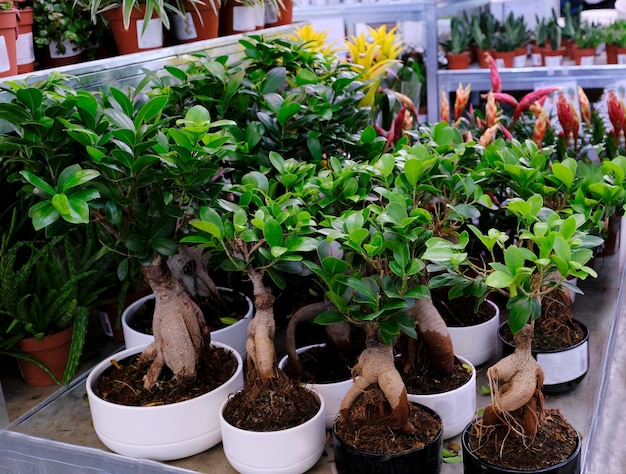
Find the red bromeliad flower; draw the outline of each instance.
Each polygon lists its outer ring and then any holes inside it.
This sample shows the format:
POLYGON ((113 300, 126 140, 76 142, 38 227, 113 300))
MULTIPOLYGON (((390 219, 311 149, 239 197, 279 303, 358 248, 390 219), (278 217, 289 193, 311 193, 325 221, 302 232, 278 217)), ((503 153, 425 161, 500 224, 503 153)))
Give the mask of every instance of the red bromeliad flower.
POLYGON ((622 103, 617 97, 614 91, 610 90, 608 94, 607 102, 609 119, 613 127, 613 133, 618 137, 619 137, 624 127, 625 120, 624 117, 624 108, 622 103))
POLYGON ((495 60, 489 53, 485 53, 485 57, 486 61, 489 66, 490 70, 490 76, 492 87, 492 91, 498 93, 502 92, 502 82, 499 73, 497 65, 495 60))
POLYGON ((560 93, 557 100, 557 113, 559 121, 563 130, 562 134, 565 140, 566 144, 569 142, 570 135, 572 134, 574 123, 574 113, 573 109, 564 94, 560 93))

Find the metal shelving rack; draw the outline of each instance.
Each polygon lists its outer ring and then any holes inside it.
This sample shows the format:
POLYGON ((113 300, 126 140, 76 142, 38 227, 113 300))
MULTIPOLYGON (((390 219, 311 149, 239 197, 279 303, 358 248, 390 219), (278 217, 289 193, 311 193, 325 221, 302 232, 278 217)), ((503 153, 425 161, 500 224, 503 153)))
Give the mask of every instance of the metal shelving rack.
POLYGON ((411 1, 393 1, 389 3, 362 3, 342 4, 330 6, 320 6, 294 7, 294 21, 309 21, 317 19, 339 17, 343 18, 348 33, 356 23, 378 23, 404 21, 424 21, 426 26, 426 71, 428 111, 428 122, 435 122, 438 117, 438 103, 439 86, 437 54, 438 46, 438 35, 436 19, 443 17, 457 14, 462 11, 480 7, 489 4, 490 0, 415 0, 411 1))

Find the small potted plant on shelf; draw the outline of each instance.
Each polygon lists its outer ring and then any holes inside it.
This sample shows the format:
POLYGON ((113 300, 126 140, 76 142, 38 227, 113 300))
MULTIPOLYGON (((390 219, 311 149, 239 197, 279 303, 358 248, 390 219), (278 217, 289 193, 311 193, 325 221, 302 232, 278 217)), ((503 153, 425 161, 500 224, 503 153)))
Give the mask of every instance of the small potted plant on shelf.
POLYGON ((468 69, 471 59, 469 48, 471 41, 471 28, 468 20, 466 16, 455 16, 451 18, 451 26, 450 37, 440 42, 446 54, 448 65, 448 69, 468 69))
POLYGON ((46 0, 33 2, 34 26, 34 42, 39 53, 39 58, 44 67, 57 67, 81 62, 85 56, 85 51, 94 45, 93 34, 96 26, 90 22, 89 12, 82 2, 70 2, 63 0, 46 0))
POLYGON ((609 64, 626 64, 626 20, 619 19, 609 25, 604 26, 603 30, 605 35, 607 62, 609 64))
POLYGON ((577 65, 591 65, 595 64, 595 60, 597 49, 605 40, 605 35, 601 27, 594 25, 589 22, 584 22, 580 27, 573 38, 574 44, 570 51, 570 55, 577 65))
POLYGON ((2 54, 5 59, 0 70, 0 78, 17 74, 17 61, 16 38, 16 34, 18 26, 18 11, 12 0, 4 0, 0 2, 0 35, 3 39, 4 44, 2 54))
POLYGON ((500 26, 493 39, 493 56, 500 67, 524 67, 526 63, 527 52, 526 50, 529 40, 529 36, 524 17, 518 16, 511 12, 500 26))
POLYGON ((554 14, 547 23, 547 45, 543 52, 543 62, 546 67, 557 67, 562 65, 567 54, 567 50, 563 45, 563 30, 554 14))
POLYGON ((485 58, 485 53, 492 53, 491 49, 493 44, 493 39, 498 27, 498 23, 494 15, 489 10, 479 9, 472 14, 470 26, 473 44, 476 48, 476 54, 479 65, 483 68, 489 68, 485 58))

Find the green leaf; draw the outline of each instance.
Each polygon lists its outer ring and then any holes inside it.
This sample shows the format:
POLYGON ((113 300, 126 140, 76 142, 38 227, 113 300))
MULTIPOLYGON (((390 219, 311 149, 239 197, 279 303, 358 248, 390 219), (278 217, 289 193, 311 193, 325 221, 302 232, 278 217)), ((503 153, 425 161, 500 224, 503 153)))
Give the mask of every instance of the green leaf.
POLYGON ((47 197, 51 197, 56 194, 56 190, 46 182, 29 171, 24 170, 19 172, 26 181, 35 187, 40 189, 46 193, 47 197))
POLYGON ((280 224, 273 218, 268 218, 264 221, 263 230, 263 234, 265 239, 270 247, 282 247, 283 243, 283 230, 280 224))
POLYGON ((135 127, 137 130, 143 124, 149 122, 156 116, 162 113, 164 108, 167 103, 169 99, 167 95, 157 95, 146 102, 138 111, 134 121, 135 127))
POLYGON ((264 94, 272 93, 278 91, 286 81, 287 72, 285 67, 275 67, 269 71, 266 75, 261 87, 261 93, 264 94))
POLYGON ((320 313, 314 318, 314 323, 322 325, 328 325, 346 321, 341 313, 337 311, 325 311, 320 313))
POLYGON ((277 115, 278 122, 282 125, 284 125, 297 114, 300 110, 301 105, 295 102, 289 103, 285 102, 281 107, 277 115))

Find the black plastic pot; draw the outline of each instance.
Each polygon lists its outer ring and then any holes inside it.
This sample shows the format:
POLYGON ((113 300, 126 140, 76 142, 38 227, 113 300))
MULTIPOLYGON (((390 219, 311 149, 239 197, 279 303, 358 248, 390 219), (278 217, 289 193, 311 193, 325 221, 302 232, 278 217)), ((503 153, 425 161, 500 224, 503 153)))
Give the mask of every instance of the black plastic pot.
MULTIPOLYGON (((433 441, 421 448, 397 454, 378 454, 366 452, 347 445, 336 436, 336 423, 333 427, 335 465, 338 474, 407 474, 411 473, 428 474, 440 474, 442 464, 443 430, 441 429, 433 441)), ((420 407, 440 419, 434 411, 420 404, 420 407)))
MULTIPOLYGON (((589 332, 587 327, 578 320, 574 320, 583 329, 584 337, 582 341, 575 345, 564 349, 532 351, 533 357, 539 362, 543 369, 545 378, 543 392, 549 394, 556 394, 568 392, 577 386, 583 379, 587 373, 589 364, 589 332)), ((498 333, 500 355, 503 357, 514 352, 515 346, 503 338, 502 331, 507 322, 500 326, 498 333)))
POLYGON ((519 470, 498 466, 487 462, 481 459, 469 450, 468 444, 472 423, 470 423, 465 429, 462 436, 463 474, 581 474, 581 444, 580 437, 577 436, 577 443, 576 448, 570 457, 564 461, 556 465, 540 469, 532 470, 519 470))

